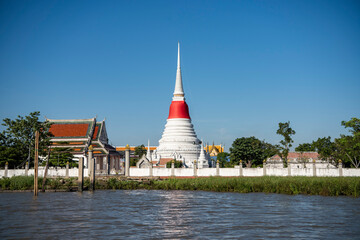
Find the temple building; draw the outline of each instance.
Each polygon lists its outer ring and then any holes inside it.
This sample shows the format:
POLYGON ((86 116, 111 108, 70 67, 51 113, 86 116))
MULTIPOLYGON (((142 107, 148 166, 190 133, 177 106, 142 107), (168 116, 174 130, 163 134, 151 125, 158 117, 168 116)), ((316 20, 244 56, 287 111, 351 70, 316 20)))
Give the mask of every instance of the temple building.
MULTIPOLYGON (((152 161, 157 166, 162 166, 173 159, 183 162, 184 167, 193 167, 194 165, 199 159, 201 151, 204 151, 201 146, 201 141, 197 138, 189 113, 189 109, 185 100, 181 73, 180 60, 180 46, 178 43, 178 50, 177 67, 175 87, 167 121, 162 137, 159 141, 159 147, 152 153, 150 161, 152 161)), ((208 159, 201 155, 201 163, 197 167, 209 167, 208 159)))
POLYGON ((213 143, 212 145, 206 144, 204 148, 206 152, 211 156, 209 157, 215 157, 220 153, 224 152, 224 145, 220 144, 221 145, 216 145, 213 143))
POLYGON ((105 120, 97 122, 95 117, 90 119, 81 119, 63 120, 45 119, 52 124, 49 131, 54 135, 51 139, 51 148, 68 148, 70 153, 74 155, 74 160, 78 160, 80 157, 84 157, 84 164, 86 169, 88 166, 88 161, 87 154, 89 146, 93 146, 93 156, 95 159, 97 172, 108 173, 112 170, 120 170, 120 164, 121 154, 112 146, 108 142, 108 138, 105 124, 105 120))

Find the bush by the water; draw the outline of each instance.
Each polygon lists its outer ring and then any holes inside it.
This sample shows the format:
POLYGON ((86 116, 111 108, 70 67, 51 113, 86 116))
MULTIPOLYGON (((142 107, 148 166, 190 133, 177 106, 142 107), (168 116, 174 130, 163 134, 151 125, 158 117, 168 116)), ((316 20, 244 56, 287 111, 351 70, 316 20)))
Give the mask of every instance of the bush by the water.
MULTIPOLYGON (((0 189, 3 190, 33 190, 34 188, 34 176, 14 176, 10 178, 0 178, 0 189)), ((45 189, 58 190, 63 190, 70 191, 73 189, 72 188, 76 187, 76 183, 75 178, 47 178, 45 184, 45 189)), ((42 188, 43 178, 39 176, 38 181, 38 186, 39 190, 42 188)))
POLYGON ((215 177, 205 178, 193 178, 185 179, 173 178, 162 180, 155 180, 137 181, 121 180, 114 178, 108 179, 106 184, 97 183, 98 189, 151 189, 164 190, 201 190, 206 191, 229 192, 247 193, 256 192, 272 193, 291 194, 291 195, 298 194, 318 195, 329 196, 347 196, 360 197, 360 178, 356 177, 274 177, 268 176, 266 177, 252 177, 230 178, 215 177))
MULTIPOLYGON (((272 193, 291 194, 302 194, 332 196, 347 196, 360 197, 360 177, 277 177, 267 176, 265 177, 236 177, 226 178, 222 177, 194 178, 181 179, 177 178, 161 179, 158 180, 150 179, 136 181, 120 178, 116 178, 96 179, 96 189, 120 189, 127 190, 138 189, 161 190, 201 190, 206 191, 229 192, 247 193, 256 192, 272 193)), ((16 177, 0 179, 0 184, 1 190, 33 190, 33 177, 18 176, 16 177)), ((76 189, 76 178, 60 179, 62 178, 50 178, 46 180, 46 189, 61 190, 70 191, 76 189)), ((90 184, 89 179, 85 179, 84 184, 86 190, 90 184)), ((39 189, 42 184, 42 178, 39 178, 39 189)))

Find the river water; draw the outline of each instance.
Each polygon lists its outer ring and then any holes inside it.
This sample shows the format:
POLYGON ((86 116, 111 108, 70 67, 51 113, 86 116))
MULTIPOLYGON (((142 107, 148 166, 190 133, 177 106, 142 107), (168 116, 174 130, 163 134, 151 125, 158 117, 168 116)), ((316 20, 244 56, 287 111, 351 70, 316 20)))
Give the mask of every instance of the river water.
POLYGON ((300 195, 294 196, 278 194, 248 193, 250 194, 192 191, 120 190, 114 191, 101 191, 78 193, 74 192, 56 193, 40 193, 37 198, 33 197, 33 193, 0 193, 0 239, 177 239, 351 239, 360 239, 360 198, 309 196, 300 195))

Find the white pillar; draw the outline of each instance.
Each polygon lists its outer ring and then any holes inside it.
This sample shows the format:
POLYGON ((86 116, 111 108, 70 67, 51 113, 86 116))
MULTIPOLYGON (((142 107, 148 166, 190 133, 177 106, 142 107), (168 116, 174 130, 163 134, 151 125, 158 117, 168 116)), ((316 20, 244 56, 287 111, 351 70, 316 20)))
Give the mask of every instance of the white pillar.
POLYGON ((149 172, 149 176, 152 177, 153 177, 153 167, 151 161, 150 163, 149 172))
POLYGON ((220 176, 219 171, 219 160, 217 160, 216 165, 216 176, 220 176))
POLYGON ((290 160, 288 160, 287 165, 288 172, 288 176, 291 176, 291 165, 290 160))
POLYGON ((5 163, 5 168, 4 177, 8 177, 8 162, 5 163))
POLYGON ((30 163, 26 162, 25 167, 25 176, 28 176, 29 164, 30 163))
POLYGON ((264 160, 263 163, 263 176, 266 176, 266 160, 264 160))
POLYGON ((343 175, 342 162, 342 160, 339 160, 339 177, 342 177, 343 175))
POLYGON ((242 160, 240 160, 239 165, 239 176, 242 177, 243 175, 243 171, 242 160))
POLYGON ((175 168, 174 165, 174 160, 172 160, 171 165, 171 176, 174 177, 175 176, 174 169, 175 168))
POLYGON ((196 160, 194 160, 193 167, 193 174, 196 178, 197 174, 197 167, 196 160))
POLYGON ((315 159, 313 159, 313 177, 316 177, 316 166, 315 159))
MULTIPOLYGON (((66 165, 66 176, 64 177, 69 178, 69 162, 67 162, 66 165)), ((80 162, 79 163, 80 165, 80 162)))
POLYGON ((129 177, 130 160, 130 149, 129 145, 126 145, 125 152, 125 176, 128 177, 129 177))
POLYGON ((91 175, 94 170, 94 163, 92 145, 90 148, 89 146, 87 161, 88 159, 88 174, 90 178, 91 176, 91 175))

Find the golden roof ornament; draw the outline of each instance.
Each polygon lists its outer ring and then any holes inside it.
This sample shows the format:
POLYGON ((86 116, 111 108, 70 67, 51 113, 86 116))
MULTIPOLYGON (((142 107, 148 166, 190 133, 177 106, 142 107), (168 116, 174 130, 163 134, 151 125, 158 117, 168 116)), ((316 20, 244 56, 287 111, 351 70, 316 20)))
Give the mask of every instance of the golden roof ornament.
POLYGON ((130 148, 129 144, 128 143, 125 147, 126 150, 129 150, 130 148))
POLYGON ((93 151, 93 146, 91 144, 88 149, 89 151, 93 151))

